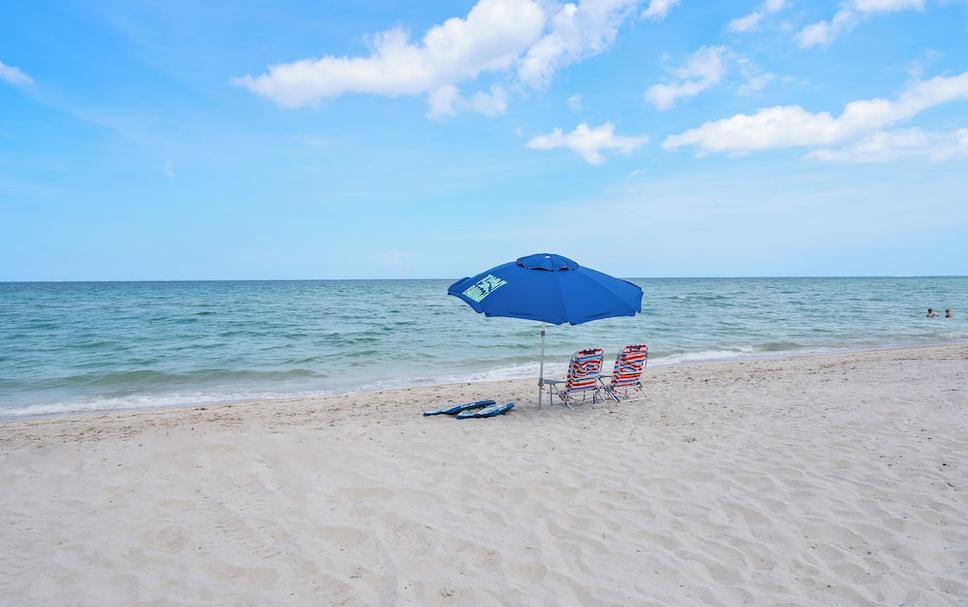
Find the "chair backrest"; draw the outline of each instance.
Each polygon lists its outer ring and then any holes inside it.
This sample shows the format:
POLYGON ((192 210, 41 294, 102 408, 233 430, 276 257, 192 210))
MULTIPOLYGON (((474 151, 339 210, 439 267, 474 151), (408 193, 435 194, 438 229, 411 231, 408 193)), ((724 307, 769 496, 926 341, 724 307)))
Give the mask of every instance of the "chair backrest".
POLYGON ((639 345, 628 345, 617 355, 610 387, 613 388, 627 388, 641 385, 641 375, 647 363, 648 347, 645 343, 639 345))
POLYGON ((598 380, 603 362, 604 353, 602 348, 592 348, 577 351, 571 359, 568 370, 565 389, 570 392, 575 391, 592 390, 598 388, 598 380))

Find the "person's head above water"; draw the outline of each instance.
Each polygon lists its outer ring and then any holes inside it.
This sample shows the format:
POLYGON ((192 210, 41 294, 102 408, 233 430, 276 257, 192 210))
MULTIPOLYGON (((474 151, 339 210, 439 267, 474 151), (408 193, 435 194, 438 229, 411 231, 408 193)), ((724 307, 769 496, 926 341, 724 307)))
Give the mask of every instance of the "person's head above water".
POLYGON ((927 315, 927 317, 933 317, 936 315, 933 309, 934 308, 928 308, 927 315))
POLYGON ((947 318, 951 318, 952 316, 951 308, 950 307, 945 309, 945 317, 947 318))

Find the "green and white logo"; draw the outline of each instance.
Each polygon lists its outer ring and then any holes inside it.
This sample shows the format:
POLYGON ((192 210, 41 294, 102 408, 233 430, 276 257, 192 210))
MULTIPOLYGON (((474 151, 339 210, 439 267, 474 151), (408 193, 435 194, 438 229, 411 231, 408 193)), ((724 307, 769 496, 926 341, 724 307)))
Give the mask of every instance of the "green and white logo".
POLYGON ((490 274, 489 274, 464 291, 463 295, 472 300, 479 303, 500 287, 509 284, 505 280, 490 274))

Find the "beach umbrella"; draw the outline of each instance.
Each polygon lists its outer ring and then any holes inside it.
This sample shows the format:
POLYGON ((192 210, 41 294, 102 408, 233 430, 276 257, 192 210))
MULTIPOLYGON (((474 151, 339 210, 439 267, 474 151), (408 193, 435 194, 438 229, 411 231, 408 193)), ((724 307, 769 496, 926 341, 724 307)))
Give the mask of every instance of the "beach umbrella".
MULTIPOLYGON (((462 278, 449 286, 448 294, 460 299, 477 312, 489 317, 507 317, 527 319, 555 325, 566 324, 576 325, 595 320, 623 316, 633 316, 641 311, 642 289, 629 282, 580 265, 568 258, 551 253, 541 253, 522 257, 512 262, 500 265, 471 277, 462 278)), ((545 328, 540 329, 541 349, 539 372, 539 410, 542 402, 545 328)))

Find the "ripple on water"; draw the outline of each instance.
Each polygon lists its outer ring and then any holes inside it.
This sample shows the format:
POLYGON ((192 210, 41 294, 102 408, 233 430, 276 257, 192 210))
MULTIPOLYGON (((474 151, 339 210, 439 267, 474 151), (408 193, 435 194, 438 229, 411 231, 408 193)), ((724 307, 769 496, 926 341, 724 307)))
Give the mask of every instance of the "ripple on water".
MULTIPOLYGON (((194 393, 215 394, 257 393, 260 389, 327 392, 384 382, 394 385, 450 379, 517 377, 537 373, 538 322, 482 317, 445 293, 450 280, 424 281, 335 281, 0 284, 0 408, 23 404, 111 403, 121 391, 135 398, 194 393)), ((643 315, 572 326, 548 327, 545 345, 549 365, 563 366, 572 352, 582 347, 602 346, 609 360, 627 343, 649 343, 653 362, 667 364, 782 353, 968 341, 968 278, 866 278, 854 279, 638 279, 646 292, 643 315), (954 307, 956 319, 925 319, 926 308, 954 307)))

